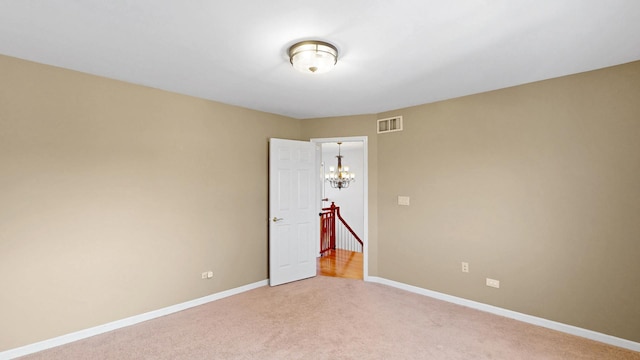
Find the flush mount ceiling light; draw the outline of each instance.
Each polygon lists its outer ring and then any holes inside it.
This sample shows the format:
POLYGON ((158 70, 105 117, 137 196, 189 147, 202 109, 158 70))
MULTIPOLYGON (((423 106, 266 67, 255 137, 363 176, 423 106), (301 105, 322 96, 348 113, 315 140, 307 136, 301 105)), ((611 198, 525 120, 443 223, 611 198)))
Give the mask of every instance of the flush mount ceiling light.
POLYGON ((310 40, 296 43, 289 48, 289 53, 290 61, 294 68, 305 73, 315 73, 315 74, 327 72, 333 68, 337 62, 338 51, 334 45, 321 41, 310 40))

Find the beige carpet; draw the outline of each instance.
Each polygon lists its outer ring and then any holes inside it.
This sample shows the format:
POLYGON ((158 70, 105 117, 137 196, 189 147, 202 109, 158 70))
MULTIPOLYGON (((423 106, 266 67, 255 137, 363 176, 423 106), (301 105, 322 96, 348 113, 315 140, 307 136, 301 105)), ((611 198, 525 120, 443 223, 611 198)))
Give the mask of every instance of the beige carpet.
POLYGON ((264 287, 174 314, 28 356, 22 359, 344 359, 606 359, 640 359, 640 353, 618 348, 422 296, 382 285, 347 279, 317 277, 273 288, 264 287))

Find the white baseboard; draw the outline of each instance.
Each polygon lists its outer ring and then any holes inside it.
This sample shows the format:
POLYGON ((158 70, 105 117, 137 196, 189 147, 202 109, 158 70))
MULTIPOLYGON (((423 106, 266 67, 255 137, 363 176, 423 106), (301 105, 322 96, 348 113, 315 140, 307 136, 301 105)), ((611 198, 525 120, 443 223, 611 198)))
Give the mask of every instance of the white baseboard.
MULTIPOLYGON (((130 317, 76 332, 6 351, 0 353, 0 360, 7 360, 41 351, 132 325, 180 311, 268 285, 268 279, 214 294, 157 310, 130 317)), ((366 276, 365 281, 374 282, 456 304, 536 325, 593 340, 631 350, 640 352, 640 343, 553 321, 457 297, 374 276, 366 276)))
POLYGON ((0 352, 0 360, 7 360, 41 351, 83 339, 118 329, 177 312, 234 295, 242 293, 253 289, 268 285, 268 279, 235 288, 164 308, 119 320, 57 337, 32 344, 2 352, 0 352))
POLYGON ((529 315, 482 303, 414 286, 379 277, 367 276, 365 280, 371 282, 382 284, 452 303, 494 314, 562 332, 578 336, 592 340, 627 349, 640 352, 640 343, 585 329, 529 315))

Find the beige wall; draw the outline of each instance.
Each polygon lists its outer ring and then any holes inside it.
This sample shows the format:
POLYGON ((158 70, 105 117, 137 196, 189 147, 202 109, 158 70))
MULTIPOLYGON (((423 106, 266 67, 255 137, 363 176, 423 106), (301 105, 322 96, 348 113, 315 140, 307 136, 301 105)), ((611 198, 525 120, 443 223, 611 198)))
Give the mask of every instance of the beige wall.
POLYGON ((0 56, 0 253, 0 351, 24 345, 190 300, 267 278, 267 171, 269 137, 300 138, 300 121, 0 56), (213 280, 200 280, 200 273, 209 270, 215 271, 213 280))
POLYGON ((378 136, 378 270, 381 277, 640 342, 640 61, 630 64, 447 101, 379 114, 379 118, 404 115, 404 131, 378 136), (501 289, 485 287, 486 276, 500 280, 501 289), (411 207, 396 205, 398 195, 411 196, 411 207), (461 261, 470 262, 470 274, 461 273, 461 261))
POLYGON ((0 56, 0 285, 0 324, 0 347, 2 351, 265 279, 267 273, 267 138, 309 138, 369 136, 369 274, 625 338, 640 341, 640 240, 640 62, 473 96, 379 114, 299 121, 0 56), (393 115, 404 115, 404 132, 376 135, 374 120, 393 115), (501 280, 500 290, 484 286, 485 276, 501 280), (401 207, 396 204, 397 195, 411 196, 411 207, 401 207), (200 272, 214 270, 213 280, 200 280, 200 272), (460 261, 470 262, 470 274, 460 272, 460 261))

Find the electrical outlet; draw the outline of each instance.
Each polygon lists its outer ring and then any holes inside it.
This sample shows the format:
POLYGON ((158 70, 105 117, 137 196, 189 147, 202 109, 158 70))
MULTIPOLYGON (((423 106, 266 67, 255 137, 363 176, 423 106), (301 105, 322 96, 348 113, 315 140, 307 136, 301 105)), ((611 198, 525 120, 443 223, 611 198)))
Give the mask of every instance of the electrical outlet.
POLYGON ((203 272, 201 275, 201 279, 207 279, 208 274, 207 272, 203 272))
POLYGON ((469 272, 469 263, 467 262, 462 262, 461 265, 462 272, 467 273, 469 272))
POLYGON ((398 201, 397 199, 398 205, 409 206, 410 204, 410 197, 408 196, 398 196, 398 201))
POLYGON ((207 278, 209 278, 209 279, 213 277, 213 271, 209 271, 207 274, 207 278))
POLYGON ((487 278, 486 279, 486 286, 497 288, 501 287, 500 286, 500 281, 498 280, 487 278))

